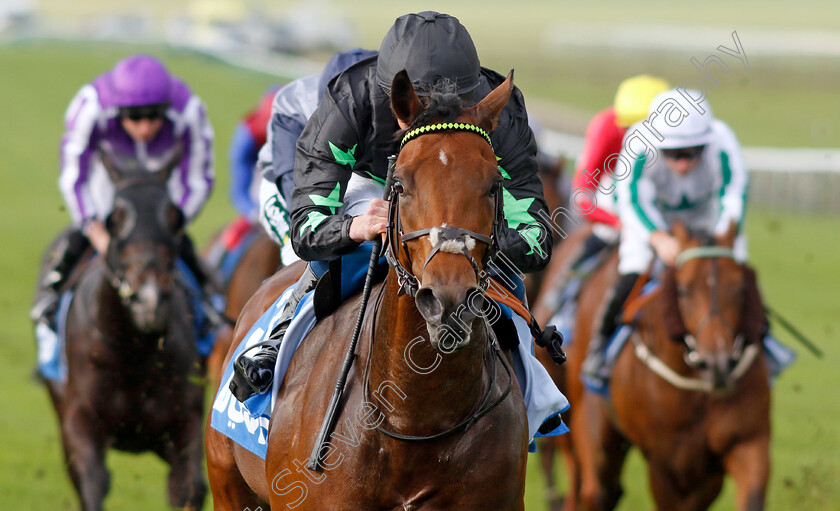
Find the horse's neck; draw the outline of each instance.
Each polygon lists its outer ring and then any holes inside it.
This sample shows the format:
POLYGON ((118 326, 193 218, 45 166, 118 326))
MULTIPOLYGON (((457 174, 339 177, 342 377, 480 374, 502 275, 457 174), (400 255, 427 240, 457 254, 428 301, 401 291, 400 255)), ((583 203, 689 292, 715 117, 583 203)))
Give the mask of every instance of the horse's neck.
POLYGON ((410 425, 414 428, 410 433, 427 428, 434 431, 444 425, 450 426, 475 411, 486 391, 490 376, 484 370, 485 365, 491 366, 495 362, 487 351, 487 331, 476 321, 469 345, 452 354, 442 354, 431 346, 425 321, 415 307, 414 299, 406 295, 397 298, 397 287, 395 275, 390 275, 386 282, 382 302, 377 316, 369 370, 369 397, 384 412, 388 422, 395 427, 410 425))

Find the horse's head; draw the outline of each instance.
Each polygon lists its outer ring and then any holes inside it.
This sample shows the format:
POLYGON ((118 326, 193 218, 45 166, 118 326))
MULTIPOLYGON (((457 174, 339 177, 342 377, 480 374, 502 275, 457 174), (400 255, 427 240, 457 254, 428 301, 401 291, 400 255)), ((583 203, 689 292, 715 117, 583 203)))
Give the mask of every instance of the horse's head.
POLYGON ((730 388, 738 378, 739 364, 747 359, 745 350, 754 351, 760 340, 764 324, 761 301, 756 291, 755 274, 745 265, 738 264, 733 257, 733 246, 737 227, 733 224, 726 235, 714 238, 691 236, 681 224, 677 223, 672 229, 682 248, 676 266, 667 270, 663 281, 665 325, 669 337, 686 345, 685 359, 688 365, 698 370, 701 376, 713 389, 722 390, 730 388))
POLYGON ((173 288, 178 244, 185 222, 182 212, 171 202, 167 189, 167 181, 173 169, 180 161, 181 147, 174 147, 164 160, 165 164, 160 170, 150 171, 133 164, 119 163, 107 150, 100 150, 103 162, 115 187, 114 207, 104 223, 111 238, 104 258, 111 282, 116 289, 122 302, 127 308, 137 329, 145 333, 157 333, 165 329, 173 288))
POLYGON ((421 102, 407 74, 404 70, 395 76, 391 90, 392 110, 405 129, 393 176, 389 233, 392 261, 401 283, 415 298, 416 305, 426 322, 433 347, 451 352, 469 343, 474 323, 483 307, 483 288, 487 278, 483 268, 496 248, 495 231, 500 228, 502 179, 489 137, 513 89, 512 73, 503 83, 475 106, 466 108, 454 92, 434 91, 421 102))

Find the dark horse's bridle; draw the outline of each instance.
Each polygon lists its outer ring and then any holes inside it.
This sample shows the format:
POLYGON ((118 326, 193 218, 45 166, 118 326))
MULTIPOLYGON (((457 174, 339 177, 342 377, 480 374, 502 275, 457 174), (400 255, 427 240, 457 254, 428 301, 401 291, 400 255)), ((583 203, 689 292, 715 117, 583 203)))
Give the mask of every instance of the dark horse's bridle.
MULTIPOLYGON (((399 198, 403 192, 402 185, 394 181, 388 195, 389 209, 386 233, 386 259, 397 275, 400 295, 405 294, 414 297, 419 289, 419 279, 399 262, 396 247, 401 247, 411 266, 409 251, 405 242, 434 234, 437 239, 424 263, 424 269, 436 254, 441 253, 443 244, 448 241, 458 242, 463 255, 469 260, 478 280, 478 286, 482 292, 486 291, 490 277, 489 272, 480 269, 468 246, 469 237, 489 246, 483 258, 482 267, 486 268, 493 260, 499 251, 498 241, 503 219, 503 212, 501 186, 494 188, 495 210, 492 233, 489 237, 469 230, 449 225, 422 229, 406 233, 402 231, 399 212, 399 198)), ((481 418, 500 405, 511 391, 513 379, 511 369, 501 353, 497 339, 490 324, 485 324, 487 334, 490 338, 489 346, 496 358, 500 360, 507 374, 508 380, 507 387, 495 401, 489 403, 496 379, 496 370, 490 369, 491 378, 487 391, 475 412, 454 426, 436 434, 425 436, 406 435, 390 431, 377 424, 376 429, 388 437, 407 442, 422 442, 436 440, 460 431, 466 431, 481 418)), ((424 134, 445 131, 465 131, 475 133, 483 137, 492 148, 492 143, 486 131, 472 124, 448 122, 424 126, 408 132, 401 141, 400 150, 409 141, 424 134)), ((375 322, 378 310, 384 295, 384 285, 380 290, 372 317, 372 323, 369 328, 369 351, 363 379, 363 395, 367 401, 369 396, 368 373, 375 335, 375 322)), ((392 157, 389 164, 389 174, 393 174, 396 158, 392 157)))

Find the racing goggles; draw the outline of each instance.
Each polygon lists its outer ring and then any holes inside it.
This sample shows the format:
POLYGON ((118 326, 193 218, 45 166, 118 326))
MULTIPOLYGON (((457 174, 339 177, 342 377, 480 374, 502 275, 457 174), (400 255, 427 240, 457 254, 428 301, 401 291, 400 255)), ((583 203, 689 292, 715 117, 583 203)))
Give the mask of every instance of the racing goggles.
POLYGON ((153 105, 149 105, 126 107, 120 108, 120 117, 136 122, 146 119, 153 121, 161 119, 165 116, 168 104, 157 104, 153 105))
POLYGON ((676 160, 686 159, 687 160, 693 160, 701 156, 706 146, 702 144, 701 146, 697 146, 685 148, 671 149, 663 149, 662 151, 664 156, 669 159, 676 160))

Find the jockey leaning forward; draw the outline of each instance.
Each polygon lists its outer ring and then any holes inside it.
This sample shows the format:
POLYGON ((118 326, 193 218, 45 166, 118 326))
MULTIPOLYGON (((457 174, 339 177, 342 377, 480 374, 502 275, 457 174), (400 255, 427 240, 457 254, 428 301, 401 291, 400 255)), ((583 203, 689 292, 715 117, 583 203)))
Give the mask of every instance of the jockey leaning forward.
MULTIPOLYGON (((390 86, 395 75, 404 68, 420 94, 426 94, 437 82, 449 80, 465 103, 474 104, 503 82, 504 76, 481 66, 472 39, 457 19, 448 15, 428 11, 399 17, 385 37, 377 55, 356 63, 329 82, 324 96, 297 142, 291 209, 291 242, 296 253, 309 264, 286 306, 290 311, 294 311, 296 303, 326 270, 330 261, 341 259, 342 301, 360 288, 360 282, 347 283, 351 274, 364 274, 373 240, 386 231, 388 203, 382 199, 389 156, 398 153, 398 142, 393 135, 401 128, 390 108, 390 86)), ((536 143, 529 125, 521 92, 516 88, 501 113, 497 129, 490 135, 504 182, 504 235, 498 240, 502 252, 520 272, 534 272, 545 267, 551 255, 552 237, 536 161, 536 143)), ((236 362, 236 375, 231 383, 231 392, 241 400, 254 393, 265 392, 271 385, 277 347, 263 347, 252 356, 242 355, 236 362)), ((513 293, 522 300, 524 288, 519 277, 507 276, 506 281, 514 283, 513 293)), ((279 345, 285 328, 278 328, 274 344, 279 345)))
POLYGON ((274 95, 267 127, 267 138, 258 155, 257 169, 262 175, 259 186, 259 220, 268 236, 280 246, 282 264, 287 266, 299 259, 289 243, 289 210, 294 182, 293 173, 297 140, 325 92, 327 82, 349 66, 363 59, 376 55, 375 51, 357 48, 334 54, 326 65, 322 74, 306 76, 293 81, 283 87, 274 95))
POLYGON ((590 342, 587 357, 582 366, 583 376, 599 386, 610 377, 605 358, 606 343, 616 329, 620 310, 641 274, 649 270, 655 257, 667 265, 674 265, 680 250, 679 241, 669 233, 670 225, 679 220, 691 233, 718 236, 726 234, 734 223, 737 230, 734 246, 735 261, 744 264, 747 258, 747 248, 742 226, 745 212, 748 177, 738 141, 728 125, 714 118, 706 101, 694 102, 686 98, 703 98, 698 91, 674 89, 659 94, 651 103, 647 119, 632 126, 627 133, 644 133, 646 142, 642 151, 631 149, 627 139, 615 166, 617 209, 621 227, 619 247, 619 279, 601 321, 599 329, 590 342))
POLYGON ((638 75, 624 80, 618 87, 613 104, 596 115, 587 127, 583 149, 577 161, 572 187, 573 195, 570 199, 588 222, 592 223, 593 234, 585 241, 583 249, 574 266, 586 260, 608 246, 616 244, 621 226, 615 210, 614 196, 602 190, 611 180, 614 171, 616 158, 621 149, 623 138, 631 125, 647 117, 651 101, 659 94, 669 89, 668 83, 662 79, 647 75, 638 75))
MULTIPOLYGON (((117 160, 124 156, 136 160, 143 169, 158 170, 165 162, 161 161, 176 145, 181 144, 182 158, 167 183, 170 198, 183 214, 186 222, 193 220, 207 200, 214 181, 213 158, 213 130, 207 118, 205 105, 182 81, 171 75, 160 61, 150 56, 134 55, 118 62, 115 67, 82 87, 70 103, 65 114, 65 133, 61 141, 59 186, 74 224, 61 234, 55 253, 51 254, 45 280, 38 283, 38 297, 31 313, 32 319, 52 327, 61 289, 90 245, 97 253, 104 254, 109 244, 109 235, 103 223, 113 207, 114 188, 97 152, 99 145, 107 144, 117 160)), ((179 249, 181 258, 193 273, 201 288, 208 288, 210 282, 199 262, 190 239, 183 233, 179 249)))

